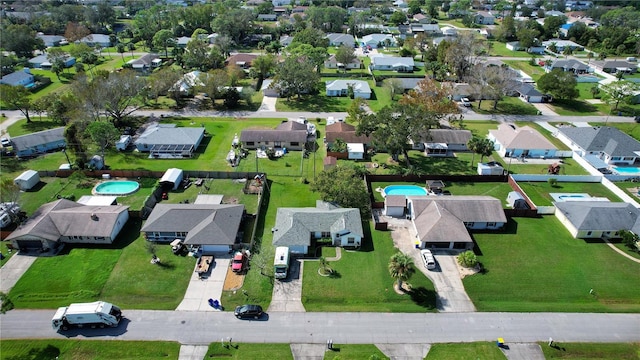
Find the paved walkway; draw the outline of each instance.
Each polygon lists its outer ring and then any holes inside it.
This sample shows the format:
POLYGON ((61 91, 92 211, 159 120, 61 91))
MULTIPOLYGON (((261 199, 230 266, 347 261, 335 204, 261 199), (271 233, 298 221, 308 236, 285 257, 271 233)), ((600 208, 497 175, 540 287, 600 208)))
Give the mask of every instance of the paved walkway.
POLYGON ((328 257, 324 259, 329 262, 330 261, 338 261, 342 258, 341 257, 342 248, 338 246, 335 247, 336 252, 336 256, 334 257, 328 257))
POLYGON ((178 360, 203 360, 207 353, 208 349, 208 345, 188 345, 184 344, 186 345, 181 345, 178 360))
POLYGON ((210 275, 202 280, 194 270, 184 297, 182 301, 176 309, 178 311, 219 311, 209 306, 208 299, 213 299, 220 300, 228 267, 229 267, 231 258, 227 257, 221 257, 216 255, 214 263, 210 270, 210 275))
POLYGON ((540 113, 541 115, 554 116, 558 116, 558 114, 552 110, 552 109, 548 104, 542 103, 531 103, 540 113))
POLYGON ((376 347, 388 357, 392 360, 421 360, 425 358, 431 348, 431 344, 375 344, 376 347))
POLYGON ((277 99, 279 99, 275 97, 263 96, 262 104, 258 110, 258 112, 270 111, 274 112, 276 111, 276 107, 277 99))
POLYGON ((640 259, 639 259, 627 254, 623 251, 618 248, 613 244, 609 242, 606 238, 603 238, 604 242, 612 249, 625 257, 637 263, 640 263, 640 259))
POLYGON ((267 312, 304 312, 306 311, 301 301, 302 291, 302 278, 304 262, 296 258, 292 258, 290 263, 289 272, 287 279, 279 280, 275 280, 273 289, 271 302, 267 312))
POLYGON ((293 355, 294 360, 322 360, 324 359, 327 348, 326 344, 318 344, 309 343, 305 344, 290 344, 291 351, 293 355))
POLYGON ((539 345, 535 343, 507 343, 507 348, 500 348, 505 355, 508 360, 545 360, 544 355, 539 345))
POLYGON ((22 255, 19 252, 10 258, 0 269, 0 292, 8 293, 21 277, 36 260, 37 256, 22 255))

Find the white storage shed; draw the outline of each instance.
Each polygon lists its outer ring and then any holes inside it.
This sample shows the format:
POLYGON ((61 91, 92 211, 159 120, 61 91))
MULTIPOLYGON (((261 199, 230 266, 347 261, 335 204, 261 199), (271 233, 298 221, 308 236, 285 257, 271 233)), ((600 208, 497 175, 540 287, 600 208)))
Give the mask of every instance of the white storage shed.
POLYGON ((348 159, 359 160, 365 159, 364 158, 364 144, 360 143, 347 143, 348 157, 348 159))
POLYGON ((166 171, 160 180, 160 185, 167 188, 170 186, 172 190, 176 190, 180 185, 183 179, 183 170, 176 168, 171 168, 166 170, 166 171))
POLYGON ((529 207, 526 201, 522 195, 519 192, 513 191, 508 193, 507 202, 510 207, 514 209, 528 209, 529 207))
POLYGON ((115 145, 117 150, 122 151, 126 150, 131 143, 132 141, 132 137, 129 135, 124 135, 120 137, 120 138, 116 143, 115 145))
POLYGON ((23 191, 26 191, 31 189, 35 186, 40 182, 40 178, 38 172, 34 170, 27 170, 21 174, 21 175, 14 179, 14 183, 23 191))

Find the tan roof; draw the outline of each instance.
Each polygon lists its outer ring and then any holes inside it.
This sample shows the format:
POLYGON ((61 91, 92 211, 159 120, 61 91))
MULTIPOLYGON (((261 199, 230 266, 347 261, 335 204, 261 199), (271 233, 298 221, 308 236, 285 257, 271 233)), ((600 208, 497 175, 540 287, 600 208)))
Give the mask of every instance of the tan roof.
POLYGON ((554 145, 537 131, 529 126, 518 128, 511 124, 501 123, 496 130, 490 130, 489 132, 504 148, 511 149, 557 149, 554 145))
POLYGON ((360 135, 356 135, 355 126, 341 122, 337 122, 327 126, 326 129, 326 139, 328 143, 332 143, 338 138, 348 143, 362 143, 367 144, 371 143, 372 139, 370 136, 360 135))
POLYGON ((406 196, 404 195, 389 195, 385 197, 385 202, 386 206, 391 206, 395 207, 402 206, 402 207, 406 206, 406 196))
POLYGON ((435 201, 431 201, 429 204, 414 221, 419 239, 422 241, 437 242, 448 242, 452 241, 459 242, 473 242, 464 224, 461 220, 435 201))
POLYGON ((408 197, 412 204, 413 212, 415 215, 416 223, 422 216, 424 211, 434 202, 440 207, 445 209, 454 216, 463 222, 507 222, 500 200, 490 196, 429 196, 425 197, 408 197))
POLYGON ((105 206, 89 206, 63 199, 42 205, 28 220, 11 234, 7 239, 8 240, 24 236, 31 236, 53 241, 57 241, 64 236, 102 236, 106 237, 110 236, 116 224, 117 218, 123 211, 127 211, 128 206, 117 205, 105 206))

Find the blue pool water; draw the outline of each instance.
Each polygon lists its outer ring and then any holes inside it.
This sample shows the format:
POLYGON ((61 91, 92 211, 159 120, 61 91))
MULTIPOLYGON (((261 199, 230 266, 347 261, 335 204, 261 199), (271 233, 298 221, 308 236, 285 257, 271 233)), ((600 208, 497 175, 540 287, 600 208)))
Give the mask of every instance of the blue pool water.
POLYGON ((94 188, 93 193, 97 195, 127 195, 136 192, 139 188, 139 183, 134 181, 107 181, 99 184, 94 188))
POLYGON ((620 175, 640 175, 640 168, 636 167, 614 167, 614 172, 620 175))
POLYGON ((574 194, 572 195, 562 195, 558 196, 559 199, 564 201, 579 198, 590 198, 590 196, 585 194, 574 194))
POLYGON ((413 185, 392 185, 384 188, 383 193, 384 196, 393 195, 418 196, 421 195, 427 195, 426 189, 422 187, 413 185))

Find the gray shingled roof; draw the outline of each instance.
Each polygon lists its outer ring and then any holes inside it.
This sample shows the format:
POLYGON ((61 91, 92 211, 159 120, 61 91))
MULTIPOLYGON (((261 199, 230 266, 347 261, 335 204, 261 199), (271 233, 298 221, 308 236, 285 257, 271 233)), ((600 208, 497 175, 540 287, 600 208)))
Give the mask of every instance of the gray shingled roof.
POLYGON ((283 246, 310 245, 311 233, 316 232, 330 232, 334 233, 344 230, 348 230, 355 235, 360 237, 364 236, 359 209, 349 208, 329 208, 324 204, 320 202, 315 208, 278 208, 276 216, 276 220, 274 228, 273 241, 273 246, 283 246))
POLYGON ((469 130, 440 129, 431 129, 429 133, 428 137, 425 142, 432 143, 460 144, 466 144, 471 139, 472 135, 469 130))
POLYGON ((33 75, 27 73, 23 71, 17 71, 12 73, 11 73, 1 77, 0 79, 0 83, 5 84, 12 85, 12 86, 18 83, 22 80, 28 78, 33 78, 33 75))
POLYGON ((419 239, 426 242, 448 242, 452 241, 459 242, 473 242, 463 222, 445 208, 437 203, 432 201, 421 213, 414 221, 419 239))
POLYGON ((577 230, 596 231, 607 231, 630 230, 637 234, 640 233, 640 211, 630 204, 624 203, 586 201, 570 202, 559 202, 553 203, 556 207, 571 223, 577 230))
POLYGON ((536 89, 533 85, 527 83, 523 83, 523 84, 519 86, 517 90, 520 94, 528 96, 542 96, 543 94, 536 89))
POLYGON ((634 157, 639 156, 634 153, 640 151, 640 142, 628 135, 613 127, 565 127, 558 129, 573 142, 588 152, 603 152, 611 156, 629 156, 634 157))
POLYGON ((216 204, 157 204, 142 228, 141 232, 188 232, 184 244, 199 245, 230 245, 234 244, 244 211, 244 205, 216 204))
POLYGON ((128 211, 128 206, 117 205, 107 206, 89 206, 63 199, 42 205, 27 221, 16 229, 6 240, 10 240, 26 236, 40 238, 52 241, 57 241, 64 236, 100 236, 109 237, 113 231, 118 217, 123 211, 128 211), (92 213, 96 215, 96 220, 91 218, 92 213))
POLYGON ((39 146, 40 145, 47 144, 64 140, 64 127, 60 127, 52 129, 37 132, 12 138, 13 146, 18 150, 26 149, 39 146))
POLYGON ((588 69, 588 65, 578 60, 573 59, 569 59, 565 60, 560 59, 555 61, 554 61, 552 65, 551 66, 552 69, 559 68, 563 69, 580 70, 586 70, 588 69))
POLYGON ((417 222, 431 203, 435 202, 440 207, 445 209, 461 221, 466 222, 506 222, 507 220, 503 210, 501 201, 491 196, 425 196, 421 197, 407 197, 413 203, 413 211, 417 222))

